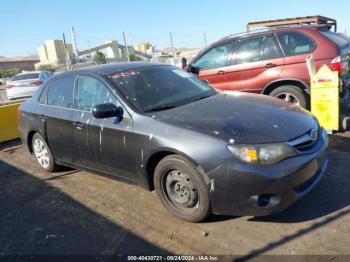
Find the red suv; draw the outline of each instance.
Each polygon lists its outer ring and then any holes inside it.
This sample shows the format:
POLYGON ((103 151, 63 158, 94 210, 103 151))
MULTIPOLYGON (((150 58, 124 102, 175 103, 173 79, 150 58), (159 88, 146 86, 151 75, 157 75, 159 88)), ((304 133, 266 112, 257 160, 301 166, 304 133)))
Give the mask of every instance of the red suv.
POLYGON ((350 83, 349 64, 350 47, 349 42, 345 37, 330 31, 330 26, 294 26, 240 35, 228 36, 211 45, 196 56, 188 66, 188 71, 198 75, 200 79, 204 80, 216 88, 224 90, 231 90, 251 92, 274 96, 299 105, 305 108, 309 108, 309 87, 310 81, 305 59, 308 55, 312 54, 317 68, 326 63, 333 70, 338 71, 341 78, 341 101, 347 101, 350 83))

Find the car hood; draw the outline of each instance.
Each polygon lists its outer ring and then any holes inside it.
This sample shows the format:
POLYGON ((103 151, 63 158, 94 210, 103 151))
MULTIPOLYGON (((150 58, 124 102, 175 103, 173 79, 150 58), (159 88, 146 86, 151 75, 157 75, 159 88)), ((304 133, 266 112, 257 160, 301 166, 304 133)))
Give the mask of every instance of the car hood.
POLYGON ((317 123, 309 112, 305 110, 275 98, 259 95, 236 92, 223 92, 211 97, 192 103, 169 110, 157 112, 153 114, 156 119, 178 127, 187 129, 213 136, 233 142, 236 144, 251 144, 262 143, 285 142, 295 138, 316 127, 317 123))

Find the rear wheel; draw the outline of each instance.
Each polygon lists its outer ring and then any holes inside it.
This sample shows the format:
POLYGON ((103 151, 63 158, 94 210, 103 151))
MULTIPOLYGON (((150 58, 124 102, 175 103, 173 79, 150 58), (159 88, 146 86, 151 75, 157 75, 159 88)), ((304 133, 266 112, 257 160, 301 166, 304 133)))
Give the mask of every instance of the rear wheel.
POLYGON ((40 134, 36 133, 33 137, 32 142, 32 147, 34 155, 37 161, 41 168, 48 172, 52 172, 56 170, 57 170, 57 166, 54 161, 54 159, 50 150, 47 144, 43 138, 40 134))
POLYGON ((286 101, 293 104, 299 105, 299 106, 304 108, 308 108, 309 102, 308 96, 306 95, 302 89, 297 86, 288 85, 282 86, 281 86, 273 90, 269 95, 286 101))
POLYGON ((158 196, 165 207, 175 216, 183 220, 191 222, 199 222, 205 219, 210 214, 210 205, 209 190, 204 178, 204 176, 198 168, 191 162, 181 156, 175 155, 171 155, 162 159, 158 164, 155 170, 154 179, 154 183, 158 196))

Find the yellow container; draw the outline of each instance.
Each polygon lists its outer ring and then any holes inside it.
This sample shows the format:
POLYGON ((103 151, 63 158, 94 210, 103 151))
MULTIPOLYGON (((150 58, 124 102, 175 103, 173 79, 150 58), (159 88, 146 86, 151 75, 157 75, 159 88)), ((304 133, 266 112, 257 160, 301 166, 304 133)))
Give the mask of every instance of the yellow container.
POLYGON ((318 72, 312 75, 311 76, 311 111, 319 121, 320 125, 328 131, 335 131, 339 129, 339 82, 338 73, 330 70, 326 65, 322 65, 318 72))
POLYGON ((17 110, 20 104, 21 103, 15 103, 6 105, 1 106, 0 104, 0 143, 6 141, 7 141, 18 138, 19 136, 18 126, 17 115, 17 110))

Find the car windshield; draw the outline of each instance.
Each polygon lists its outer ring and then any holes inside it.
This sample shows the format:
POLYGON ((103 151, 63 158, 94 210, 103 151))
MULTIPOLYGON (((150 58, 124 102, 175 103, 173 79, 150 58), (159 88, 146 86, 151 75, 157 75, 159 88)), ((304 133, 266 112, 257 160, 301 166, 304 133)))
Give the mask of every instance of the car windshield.
POLYGON ((131 104, 143 112, 147 112, 165 110, 190 103, 194 101, 208 97, 216 94, 215 90, 197 78, 177 68, 170 66, 152 66, 141 68, 128 70, 114 73, 109 76, 110 78, 131 104))
POLYGON ((20 74, 15 76, 10 80, 15 81, 21 80, 34 79, 38 79, 39 77, 39 73, 30 73, 26 74, 20 74))

